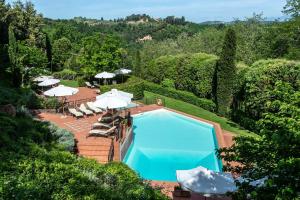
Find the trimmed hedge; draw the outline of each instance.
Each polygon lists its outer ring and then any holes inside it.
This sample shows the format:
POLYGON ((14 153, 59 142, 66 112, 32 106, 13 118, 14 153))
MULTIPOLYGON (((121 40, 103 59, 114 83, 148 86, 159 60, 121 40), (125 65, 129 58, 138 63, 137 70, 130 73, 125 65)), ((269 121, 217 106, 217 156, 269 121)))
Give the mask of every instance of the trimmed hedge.
POLYGON ((193 93, 197 96, 203 98, 211 98, 213 76, 215 69, 216 64, 218 57, 214 55, 202 53, 196 53, 194 54, 187 54, 169 55, 160 57, 151 61, 145 69, 144 68, 143 77, 148 81, 153 82, 158 84, 162 84, 165 79, 169 79, 173 81, 176 89, 181 90, 188 91, 193 93))
POLYGON ((126 83, 111 85, 106 85, 100 86, 100 89, 102 93, 109 91, 112 89, 116 89, 131 93, 134 95, 134 99, 142 99, 144 96, 144 82, 143 80, 136 77, 130 77, 126 83))
POLYGON ((148 82, 144 82, 144 90, 147 91, 158 94, 168 97, 183 101, 200 107, 210 111, 214 111, 215 109, 215 105, 211 100, 197 97, 197 96, 190 92, 178 90, 171 88, 166 88, 156 84, 148 82))
POLYGON ((215 109, 215 105, 211 100, 203 98, 200 98, 193 94, 193 93, 185 91, 177 90, 173 88, 169 88, 163 87, 157 84, 146 81, 143 80, 135 77, 131 77, 126 83, 113 85, 109 85, 101 86, 101 89, 100 87, 102 93, 109 91, 112 89, 116 89, 131 93, 134 95, 134 99, 142 99, 144 96, 144 91, 148 91, 154 93, 186 102, 200 107, 210 111, 214 111, 215 109))

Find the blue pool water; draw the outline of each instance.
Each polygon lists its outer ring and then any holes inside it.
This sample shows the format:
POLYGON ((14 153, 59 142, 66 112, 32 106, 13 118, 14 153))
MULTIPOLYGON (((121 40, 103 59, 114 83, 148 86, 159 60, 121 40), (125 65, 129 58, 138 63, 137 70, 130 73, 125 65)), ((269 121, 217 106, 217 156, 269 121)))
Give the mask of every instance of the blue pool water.
POLYGON ((212 125, 202 122, 193 119, 164 109, 153 111, 137 115, 133 117, 134 135, 134 140, 129 149, 123 161, 124 162, 138 173, 145 179, 149 180, 172 181, 176 181, 176 170, 192 169, 201 165, 211 170, 217 171, 221 171, 221 163, 217 158, 215 154, 215 149, 218 148, 214 129, 212 125))

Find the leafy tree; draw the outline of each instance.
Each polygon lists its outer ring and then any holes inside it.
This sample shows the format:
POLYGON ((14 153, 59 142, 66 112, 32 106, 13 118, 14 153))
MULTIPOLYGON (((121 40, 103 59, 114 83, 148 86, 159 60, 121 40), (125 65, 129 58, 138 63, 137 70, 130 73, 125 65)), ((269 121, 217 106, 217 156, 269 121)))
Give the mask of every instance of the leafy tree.
POLYGON ((298 0, 287 0, 287 4, 284 7, 283 13, 284 12, 286 14, 290 15, 295 18, 300 16, 300 1, 298 0))
POLYGON ((5 5, 5 1, 4 0, 0 0, 0 72, 2 73, 4 72, 9 61, 8 53, 7 49, 8 39, 8 28, 7 17, 6 17, 8 10, 9 9, 7 5, 5 5))
POLYGON ((215 73, 213 82, 215 103, 216 103, 218 112, 223 115, 227 114, 232 98, 233 89, 235 80, 236 70, 235 62, 236 50, 236 35, 233 29, 229 28, 225 36, 222 52, 218 61, 216 65, 215 73))
POLYGON ((83 40, 83 47, 78 57, 78 60, 82 67, 82 71, 88 79, 93 76, 97 73, 103 71, 109 71, 113 72, 114 70, 118 69, 121 63, 122 59, 122 49, 120 44, 120 40, 116 36, 110 35, 102 35, 96 34, 96 35, 88 37, 83 40))
POLYGON ((266 178, 265 184, 261 187, 253 187, 246 184, 241 184, 238 193, 234 195, 236 199, 244 199, 250 195, 252 199, 295 199, 299 198, 299 170, 300 162, 299 158, 300 134, 300 125, 299 92, 300 62, 275 59, 277 60, 264 60, 256 62, 245 72, 244 79, 241 84, 239 96, 235 97, 238 106, 233 111, 235 114, 235 119, 241 124, 257 132, 261 136, 256 138, 244 137, 239 137, 235 139, 235 145, 229 148, 224 148, 219 151, 220 157, 226 161, 225 170, 240 174, 245 178, 252 180, 256 180, 262 178, 266 178), (233 161, 236 165, 231 165, 233 161))
POLYGON ((53 62, 54 70, 57 71, 62 70, 65 63, 70 57, 71 56, 72 44, 69 39, 68 39, 64 37, 55 41, 54 40, 53 49, 53 62))
POLYGON ((37 12, 34 8, 34 6, 31 2, 27 1, 28 2, 23 3, 20 1, 16 1, 8 12, 7 14, 7 18, 8 22, 14 29, 15 36, 17 40, 26 40, 26 42, 32 46, 43 47, 44 47, 44 40, 45 36, 41 29, 42 23, 42 17, 39 13, 38 15, 37 12))
POLYGON ((14 33, 12 26, 10 26, 9 29, 9 45, 8 50, 10 62, 10 70, 12 77, 12 82, 15 87, 20 87, 21 83, 21 69, 20 59, 18 56, 18 46, 14 33))

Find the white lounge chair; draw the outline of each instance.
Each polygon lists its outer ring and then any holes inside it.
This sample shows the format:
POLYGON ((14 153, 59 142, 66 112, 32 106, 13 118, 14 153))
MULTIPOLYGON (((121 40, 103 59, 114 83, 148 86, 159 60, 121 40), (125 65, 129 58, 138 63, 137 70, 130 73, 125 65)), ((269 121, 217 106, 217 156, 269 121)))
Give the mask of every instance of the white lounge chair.
POLYGON ((102 136, 107 137, 116 130, 116 126, 114 126, 108 129, 94 129, 90 131, 88 136, 86 137, 93 136, 102 136))
POLYGON ((103 123, 97 122, 92 125, 92 129, 107 128, 109 129, 110 128, 113 126, 113 122, 107 123, 103 123))
POLYGON ((93 84, 94 86, 99 88, 101 86, 96 82, 98 81, 93 81, 93 84))
POLYGON ((81 104, 79 108, 80 111, 87 115, 93 115, 93 112, 87 109, 84 104, 81 104))
POLYGON ((116 119, 120 114, 120 112, 118 112, 112 115, 113 114, 103 114, 98 120, 98 122, 103 122, 112 121, 116 119))
POLYGON ((77 118, 85 116, 82 114, 82 113, 73 108, 68 108, 69 112, 74 116, 77 118))
POLYGON ((98 113, 102 113, 102 110, 94 106, 92 102, 87 102, 86 104, 88 109, 98 114, 98 113))
POLYGON ((95 87, 88 82, 85 82, 85 85, 89 88, 93 88, 95 87))

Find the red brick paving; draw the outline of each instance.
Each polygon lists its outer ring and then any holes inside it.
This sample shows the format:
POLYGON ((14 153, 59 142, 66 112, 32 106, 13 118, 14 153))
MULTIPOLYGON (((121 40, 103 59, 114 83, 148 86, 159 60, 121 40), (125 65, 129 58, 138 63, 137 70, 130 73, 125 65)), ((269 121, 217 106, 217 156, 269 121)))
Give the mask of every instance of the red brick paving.
POLYGON ((91 99, 96 97, 97 96, 96 89, 92 89, 84 87, 78 87, 79 91, 75 94, 71 96, 67 96, 67 101, 76 101, 84 99, 91 99))

